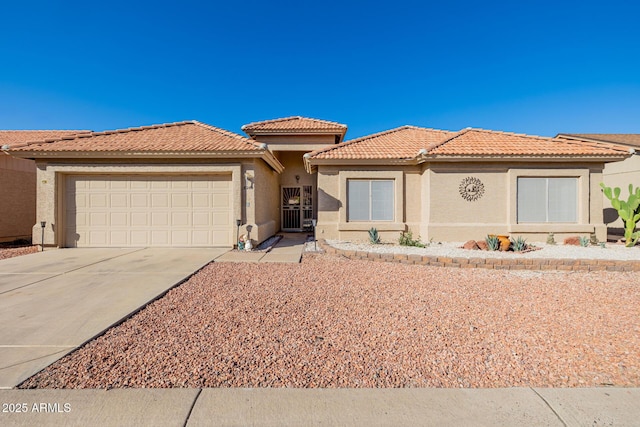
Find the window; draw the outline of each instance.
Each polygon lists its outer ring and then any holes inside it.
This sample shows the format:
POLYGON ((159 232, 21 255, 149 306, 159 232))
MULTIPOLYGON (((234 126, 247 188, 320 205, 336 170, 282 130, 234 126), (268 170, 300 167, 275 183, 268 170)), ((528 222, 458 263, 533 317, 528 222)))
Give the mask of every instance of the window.
POLYGON ((577 223, 577 188, 578 178, 517 178, 517 223, 577 223))
POLYGON ((364 180, 350 179, 347 181, 348 221, 393 221, 394 217, 394 180, 364 180))

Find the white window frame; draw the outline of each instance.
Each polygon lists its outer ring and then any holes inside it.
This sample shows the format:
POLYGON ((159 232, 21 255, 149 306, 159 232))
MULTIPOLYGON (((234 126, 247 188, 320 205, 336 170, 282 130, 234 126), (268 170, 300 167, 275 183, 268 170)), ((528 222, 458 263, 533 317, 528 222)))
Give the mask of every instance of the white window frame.
POLYGON ((395 199, 394 194, 395 190, 394 181, 393 179, 367 179, 356 178, 347 180, 347 222, 394 222, 395 199), (373 182, 387 183, 391 184, 391 195, 390 199, 391 206, 390 211, 391 217, 387 219, 375 219, 373 218, 375 210, 374 208, 373 189, 373 182), (366 218, 358 218, 356 219, 352 218, 352 213, 357 210, 351 208, 351 202, 354 197, 351 193, 351 184, 356 182, 361 183, 366 183, 368 188, 367 189, 366 199, 367 207, 366 218))

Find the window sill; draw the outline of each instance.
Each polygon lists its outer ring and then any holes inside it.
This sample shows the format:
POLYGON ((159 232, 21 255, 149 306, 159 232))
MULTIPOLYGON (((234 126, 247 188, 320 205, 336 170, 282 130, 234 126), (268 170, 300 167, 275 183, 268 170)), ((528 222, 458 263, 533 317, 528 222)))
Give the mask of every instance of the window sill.
POLYGON ((404 223, 390 222, 380 222, 374 221, 366 222, 342 222, 338 224, 338 231, 366 231, 372 228, 376 228, 379 231, 403 231, 407 228, 404 223))
POLYGON ((525 224, 514 224, 509 226, 509 233, 538 233, 542 232, 565 233, 590 233, 594 232, 595 228, 593 224, 560 223, 529 223, 525 224))

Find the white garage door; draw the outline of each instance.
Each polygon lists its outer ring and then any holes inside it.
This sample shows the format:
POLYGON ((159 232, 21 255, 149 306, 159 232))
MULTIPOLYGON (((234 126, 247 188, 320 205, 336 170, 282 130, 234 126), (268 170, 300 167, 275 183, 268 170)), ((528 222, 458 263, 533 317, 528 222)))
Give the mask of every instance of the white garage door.
POLYGON ((134 176, 71 176, 66 179, 65 246, 70 247, 137 247, 160 246, 231 246, 233 237, 231 190, 231 175, 181 176, 134 176))

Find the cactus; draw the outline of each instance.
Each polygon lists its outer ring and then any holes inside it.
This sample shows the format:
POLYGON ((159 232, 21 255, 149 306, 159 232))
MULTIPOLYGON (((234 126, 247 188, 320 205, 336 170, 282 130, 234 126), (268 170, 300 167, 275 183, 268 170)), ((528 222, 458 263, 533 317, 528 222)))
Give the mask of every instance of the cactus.
POLYGON ((625 228, 624 235, 627 247, 634 247, 640 238, 640 231, 635 230, 637 222, 640 220, 640 187, 636 187, 634 192, 633 184, 629 184, 629 196, 627 202, 619 198, 621 191, 619 187, 612 188, 604 186, 604 183, 600 183, 604 194, 611 202, 612 207, 617 211, 620 217, 625 222, 625 228))
POLYGON ((497 236, 495 235, 488 235, 485 239, 487 246, 489 250, 494 251, 498 250, 500 246, 500 242, 497 236))
POLYGON ((376 228, 371 228, 369 231, 369 235, 370 243, 373 244, 378 244, 380 243, 380 239, 379 234, 376 228))

